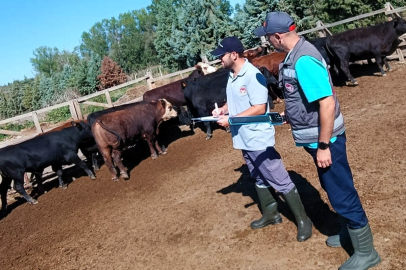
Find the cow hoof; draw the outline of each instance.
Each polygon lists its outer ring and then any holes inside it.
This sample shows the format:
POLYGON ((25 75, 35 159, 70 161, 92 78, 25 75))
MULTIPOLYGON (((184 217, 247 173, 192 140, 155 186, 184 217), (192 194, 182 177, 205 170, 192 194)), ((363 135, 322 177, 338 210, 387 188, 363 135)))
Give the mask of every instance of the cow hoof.
POLYGON ((33 205, 38 204, 38 201, 34 199, 30 200, 32 201, 28 201, 29 204, 33 205))
POLYGON ((89 177, 93 180, 95 180, 97 178, 93 175, 92 175, 89 177))
POLYGON ((113 182, 118 182, 119 180, 119 178, 118 177, 114 177, 112 178, 113 182))
POLYGON ((382 75, 382 76, 386 76, 386 73, 385 73, 383 74, 382 75))
POLYGON ((157 155, 153 155, 151 156, 153 160, 157 159, 159 157, 157 155))
POLYGON ((67 187, 67 184, 65 184, 59 187, 64 190, 67 189, 68 185, 67 187))
POLYGON ((167 153, 167 151, 163 151, 163 152, 158 153, 161 155, 166 155, 167 153))
POLYGON ((210 140, 212 137, 212 135, 207 135, 206 138, 206 140, 210 140))
POLYGON ((125 179, 129 179, 129 177, 127 173, 121 173, 122 178, 125 179))

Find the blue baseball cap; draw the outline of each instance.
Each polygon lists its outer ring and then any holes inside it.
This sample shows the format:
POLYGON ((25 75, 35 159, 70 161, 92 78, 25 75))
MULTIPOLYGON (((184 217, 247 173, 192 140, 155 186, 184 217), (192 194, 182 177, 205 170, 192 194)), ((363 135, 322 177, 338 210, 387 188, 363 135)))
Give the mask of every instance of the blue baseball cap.
POLYGON ((244 52, 244 48, 242 43, 241 42, 237 37, 233 36, 229 37, 227 37, 221 41, 216 49, 211 52, 212 55, 216 57, 223 55, 230 52, 235 52, 240 53, 244 52))
POLYGON ((296 28, 294 20, 285 12, 281 12, 277 11, 275 12, 270 12, 268 13, 264 22, 262 26, 254 30, 254 34, 257 36, 264 36, 268 34, 283 33, 289 32, 295 30, 296 28))

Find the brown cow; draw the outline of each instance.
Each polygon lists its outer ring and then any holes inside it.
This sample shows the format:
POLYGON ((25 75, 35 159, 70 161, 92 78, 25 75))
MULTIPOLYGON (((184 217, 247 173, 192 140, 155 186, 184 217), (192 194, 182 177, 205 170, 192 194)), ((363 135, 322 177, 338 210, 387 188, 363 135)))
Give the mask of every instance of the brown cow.
POLYGON ((263 50, 261 46, 258 46, 258 47, 244 51, 244 57, 247 58, 251 63, 252 59, 253 59, 262 55, 263 50))
POLYGON ((98 148, 103 157, 105 162, 111 173, 113 181, 118 181, 117 171, 113 165, 113 159, 120 171, 120 175, 125 179, 129 178, 126 170, 121 161, 121 154, 124 148, 134 144, 137 139, 142 138, 148 142, 150 149, 152 158, 156 159, 158 156, 154 147, 157 149, 159 154, 167 154, 161 148, 157 142, 156 137, 159 125, 164 121, 177 116, 176 112, 168 101, 164 99, 159 99, 158 101, 154 101, 147 103, 141 103, 135 106, 132 106, 119 111, 113 112, 100 116, 92 126, 92 131, 98 148))
MULTIPOLYGON (((268 79, 273 76, 278 79, 279 69, 279 65, 284 59, 286 55, 286 53, 282 52, 273 52, 269 54, 259 57, 253 58, 250 62, 258 68, 260 69, 264 76, 268 79), (265 69, 266 73, 264 71, 265 69)), ((268 84, 268 90, 270 95, 274 101, 274 103, 280 103, 283 101, 279 98, 282 94, 283 93, 279 93, 277 88, 275 86, 277 85, 272 85, 268 84)))
POLYGON ((254 58, 250 61, 254 66, 259 67, 266 67, 272 75, 273 75, 277 78, 278 78, 279 70, 279 65, 284 59, 287 53, 283 52, 273 52, 269 54, 259 57, 254 58))

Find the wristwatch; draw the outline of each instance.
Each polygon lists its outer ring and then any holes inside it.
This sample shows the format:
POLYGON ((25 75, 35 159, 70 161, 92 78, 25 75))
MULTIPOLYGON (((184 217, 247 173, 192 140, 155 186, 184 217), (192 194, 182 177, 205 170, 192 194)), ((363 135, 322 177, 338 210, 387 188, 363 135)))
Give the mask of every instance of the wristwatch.
POLYGON ((318 142, 318 149, 325 150, 329 148, 330 146, 330 142, 328 143, 322 142, 318 142))

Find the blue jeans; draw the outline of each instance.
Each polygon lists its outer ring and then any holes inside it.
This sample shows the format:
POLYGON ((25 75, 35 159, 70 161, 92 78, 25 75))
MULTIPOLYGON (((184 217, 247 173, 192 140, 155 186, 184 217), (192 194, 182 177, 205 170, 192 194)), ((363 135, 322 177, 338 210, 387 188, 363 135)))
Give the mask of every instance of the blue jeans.
POLYGON ((335 142, 330 144, 330 148, 332 160, 332 165, 326 168, 321 168, 317 166, 317 149, 315 149, 304 147, 307 152, 312 156, 317 168, 319 179, 322 187, 326 192, 332 206, 337 213, 348 220, 347 223, 348 227, 355 229, 363 228, 368 224, 368 220, 359 198, 358 194, 354 186, 353 178, 346 154, 346 135, 344 133, 336 137, 338 138, 335 142))

